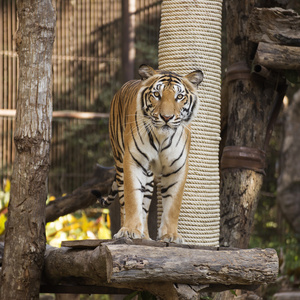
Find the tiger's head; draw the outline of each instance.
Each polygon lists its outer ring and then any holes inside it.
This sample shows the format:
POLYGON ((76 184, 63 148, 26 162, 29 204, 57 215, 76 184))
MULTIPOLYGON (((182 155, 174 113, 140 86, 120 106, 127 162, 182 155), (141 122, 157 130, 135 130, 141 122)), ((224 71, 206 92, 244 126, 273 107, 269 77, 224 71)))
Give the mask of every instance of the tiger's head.
POLYGON ((175 129, 182 124, 185 125, 189 124, 196 114, 198 109, 199 103, 197 92, 197 88, 203 79, 203 73, 199 70, 192 72, 185 76, 181 76, 175 73, 159 70, 155 70, 147 65, 141 65, 139 69, 139 73, 143 82, 140 92, 141 109, 145 117, 149 119, 156 128, 166 130, 175 129))

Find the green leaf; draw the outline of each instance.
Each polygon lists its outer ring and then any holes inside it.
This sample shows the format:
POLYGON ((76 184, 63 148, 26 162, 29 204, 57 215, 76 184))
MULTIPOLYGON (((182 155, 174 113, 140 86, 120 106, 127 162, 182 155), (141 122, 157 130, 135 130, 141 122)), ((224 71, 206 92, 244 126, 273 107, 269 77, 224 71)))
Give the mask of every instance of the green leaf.
POLYGON ((125 300, 129 300, 133 299, 136 295, 138 295, 139 292, 137 291, 134 292, 128 295, 123 299, 125 300))

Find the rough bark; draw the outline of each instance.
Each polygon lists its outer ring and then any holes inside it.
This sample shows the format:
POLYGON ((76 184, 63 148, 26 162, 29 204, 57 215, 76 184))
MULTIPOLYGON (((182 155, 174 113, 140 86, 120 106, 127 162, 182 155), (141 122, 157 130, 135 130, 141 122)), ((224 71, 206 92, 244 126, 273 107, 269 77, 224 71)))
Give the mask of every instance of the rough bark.
POLYGON ((273 8, 254 8, 250 16, 249 25, 249 38, 251 41, 256 43, 263 42, 281 45, 300 46, 300 17, 295 11, 282 9, 282 8, 275 7, 273 8))
MULTIPOLYGON (((226 16, 227 38, 228 50, 228 61, 227 96, 229 100, 228 107, 227 140, 224 146, 239 146, 265 150, 265 144, 266 136, 269 136, 272 129, 269 125, 269 121, 272 117, 273 107, 277 107, 276 102, 280 104, 284 89, 276 91, 277 83, 282 81, 279 75, 275 73, 273 76, 277 80, 268 80, 255 74, 250 74, 251 64, 251 60, 255 51, 255 46, 249 42, 247 27, 250 13, 251 13, 255 4, 254 1, 245 1, 225 0, 226 16)), ((247 248, 248 244, 259 194, 263 179, 263 174, 246 168, 224 168, 221 172, 221 188, 220 192, 221 208, 221 236, 220 241, 221 245, 228 245, 232 247, 247 248)))
POLYGON ((17 34, 17 48, 18 46, 20 76, 19 81, 16 120, 16 127, 14 137, 16 149, 16 156, 13 169, 11 188, 11 196, 8 213, 8 221, 6 225, 5 247, 1 278, 0 299, 39 299, 40 279, 44 260, 45 242, 45 219, 46 183, 49 167, 49 154, 51 135, 52 103, 51 96, 51 61, 55 30, 55 14, 50 0, 30 1, 19 1, 17 4, 19 23, 19 28, 17 34))
MULTIPOLYGON (((258 46, 254 61, 259 64, 267 68, 273 69, 292 70, 300 70, 300 59, 299 61, 300 53, 300 47, 297 47, 281 45, 269 44, 264 42, 260 42, 258 46)), ((300 36, 299 39, 300 41, 300 36)))
POLYGON ((162 282, 172 282, 190 284, 207 284, 215 283, 227 285, 234 284, 260 284, 264 282, 270 282, 275 280, 277 276, 276 270, 278 266, 277 257, 275 250, 268 249, 262 250, 255 249, 235 250, 221 250, 221 251, 164 247, 160 247, 153 251, 153 248, 148 246, 107 245, 107 250, 110 257, 108 261, 108 281, 117 283, 128 282, 145 282, 149 281, 162 282))
POLYGON ((295 94, 291 104, 285 113, 284 119, 283 138, 280 161, 280 175, 278 179, 277 194, 277 201, 287 220, 295 232, 299 234, 300 232, 300 164, 299 157, 300 141, 299 137, 300 133, 300 90, 295 94))

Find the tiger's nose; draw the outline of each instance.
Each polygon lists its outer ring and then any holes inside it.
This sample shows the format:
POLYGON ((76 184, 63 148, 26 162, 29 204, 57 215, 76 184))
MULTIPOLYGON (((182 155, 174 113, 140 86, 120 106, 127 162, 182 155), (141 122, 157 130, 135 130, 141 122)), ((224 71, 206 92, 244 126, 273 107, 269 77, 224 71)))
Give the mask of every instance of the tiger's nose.
POLYGON ((167 123, 168 121, 174 117, 174 115, 164 115, 160 114, 161 118, 167 123))

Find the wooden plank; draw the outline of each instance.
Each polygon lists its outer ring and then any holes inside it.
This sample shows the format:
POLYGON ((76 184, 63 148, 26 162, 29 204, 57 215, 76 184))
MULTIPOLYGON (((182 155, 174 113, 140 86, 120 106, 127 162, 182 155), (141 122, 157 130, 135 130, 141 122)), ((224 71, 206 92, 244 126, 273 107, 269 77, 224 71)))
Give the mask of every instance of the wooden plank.
POLYGON ((196 249, 202 250, 219 251, 223 251, 225 250, 236 251, 240 250, 236 248, 223 247, 203 246, 188 244, 179 244, 153 240, 139 239, 120 238, 118 239, 106 239, 80 240, 66 241, 62 241, 61 246, 64 247, 68 247, 76 249, 89 249, 87 248, 93 249, 101 245, 107 244, 112 245, 112 244, 117 245, 125 245, 123 244, 130 245, 142 246, 161 247, 170 247, 177 248, 196 249))
POLYGON ((259 64, 267 68, 281 70, 286 70, 291 69, 296 70, 300 70, 300 47, 285 46, 281 45, 271 44, 263 42, 260 42, 257 49, 254 61, 255 61, 255 64, 259 64))
POLYGON ((249 23, 249 39, 252 41, 257 43, 262 42, 272 43, 284 45, 295 46, 300 46, 300 17, 295 11, 291 10, 286 10, 278 7, 276 8, 254 8, 250 16, 249 23))

